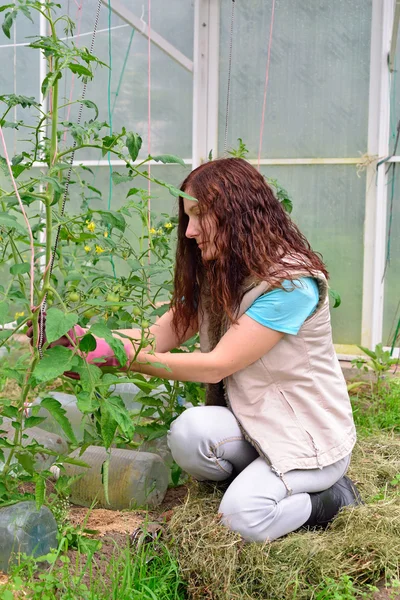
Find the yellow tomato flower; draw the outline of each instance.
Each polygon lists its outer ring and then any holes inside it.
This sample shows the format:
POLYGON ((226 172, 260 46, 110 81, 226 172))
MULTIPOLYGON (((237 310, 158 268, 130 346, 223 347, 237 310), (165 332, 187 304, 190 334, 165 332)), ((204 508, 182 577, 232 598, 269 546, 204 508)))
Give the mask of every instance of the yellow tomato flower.
POLYGON ((96 245, 95 248, 95 252, 98 254, 100 254, 104 252, 106 250, 101 247, 102 246, 96 245))
POLYGON ((25 313, 23 312, 16 312, 14 316, 14 318, 15 320, 19 318, 19 317, 23 317, 25 313))
POLYGON ((151 233, 149 234, 155 235, 156 233, 156 232, 155 228, 150 228, 149 232, 151 233))
POLYGON ((89 245, 85 245, 84 248, 85 252, 89 253, 91 251, 91 247, 89 245))
POLYGON ((173 226, 171 222, 167 222, 169 223, 165 223, 164 226, 167 229, 171 229, 173 226))
POLYGON ((87 229, 92 233, 93 233, 96 227, 95 223, 92 221, 86 221, 87 225, 87 229))
POLYGON ((161 228, 159 229, 158 229, 156 233, 159 235, 162 235, 163 234, 163 230, 161 228))
POLYGON ((104 237, 107 238, 109 234, 107 230, 105 230, 103 234, 104 237))

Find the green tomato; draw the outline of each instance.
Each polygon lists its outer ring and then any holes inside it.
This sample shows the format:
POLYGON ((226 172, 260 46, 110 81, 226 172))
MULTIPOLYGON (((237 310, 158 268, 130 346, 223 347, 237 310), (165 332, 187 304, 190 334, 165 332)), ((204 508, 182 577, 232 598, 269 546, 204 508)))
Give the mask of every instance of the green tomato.
POLYGON ((141 322, 141 326, 144 330, 145 329, 149 327, 149 322, 146 320, 142 320, 141 322))
POLYGON ((132 312, 134 316, 140 316, 142 314, 142 310, 138 307, 137 306, 133 307, 133 308, 132 312))
POLYGON ((72 302, 78 302, 80 300, 80 296, 78 292, 74 291, 69 294, 69 300, 72 302))
POLYGON ((94 288, 91 293, 95 297, 99 296, 101 293, 101 292, 100 288, 96 287, 98 288, 94 288))
POLYGON ((113 293, 109 293, 108 295, 107 293, 106 300, 108 302, 118 302, 120 300, 119 296, 113 293))
POLYGON ((46 302, 48 307, 49 305, 49 307, 53 305, 53 298, 50 298, 48 296, 46 302))
POLYGON ((120 306, 118 305, 114 305, 110 307, 111 312, 116 313, 120 308, 120 306))
POLYGON ((87 310, 83 313, 84 318, 90 319, 96 315, 97 314, 97 310, 95 308, 92 308, 87 310))

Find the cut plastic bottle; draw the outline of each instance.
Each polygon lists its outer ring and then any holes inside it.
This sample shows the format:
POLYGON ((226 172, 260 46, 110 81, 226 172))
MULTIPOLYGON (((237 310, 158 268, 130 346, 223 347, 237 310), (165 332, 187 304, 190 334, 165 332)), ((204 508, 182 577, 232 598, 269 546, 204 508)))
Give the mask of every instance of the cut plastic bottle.
POLYGON ((81 478, 71 486, 70 499, 72 503, 84 506, 92 506, 95 502, 97 507, 108 508, 113 510, 132 509, 142 507, 154 507, 159 505, 164 498, 168 486, 169 472, 162 459, 155 454, 122 449, 112 448, 109 469, 109 479, 108 486, 109 504, 106 500, 104 486, 102 480, 102 466, 108 456, 107 452, 103 447, 89 446, 80 457, 78 450, 70 455, 88 464, 90 468, 79 467, 75 465, 65 464, 65 468, 69 476, 82 474, 81 478))
POLYGON ((26 501, 0 509, 0 570, 4 572, 8 571, 9 567, 12 563, 16 562, 18 553, 22 553, 30 556, 37 557, 49 553, 51 549, 57 547, 57 524, 53 515, 47 507, 42 506, 38 512, 34 501, 26 501))

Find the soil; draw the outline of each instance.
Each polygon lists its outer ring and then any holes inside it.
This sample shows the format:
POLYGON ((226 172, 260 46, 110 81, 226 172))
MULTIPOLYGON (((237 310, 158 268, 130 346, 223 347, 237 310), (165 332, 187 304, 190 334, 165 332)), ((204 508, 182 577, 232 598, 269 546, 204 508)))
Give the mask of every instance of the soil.
POLYGON ((186 497, 187 491, 186 485, 168 489, 163 502, 157 509, 149 512, 144 510, 140 511, 115 511, 104 509, 91 509, 72 506, 69 513, 69 520, 74 526, 83 525, 85 529, 96 530, 96 537, 103 537, 114 533, 121 534, 132 534, 142 523, 156 521, 168 521, 172 513, 172 509, 182 503, 186 497))

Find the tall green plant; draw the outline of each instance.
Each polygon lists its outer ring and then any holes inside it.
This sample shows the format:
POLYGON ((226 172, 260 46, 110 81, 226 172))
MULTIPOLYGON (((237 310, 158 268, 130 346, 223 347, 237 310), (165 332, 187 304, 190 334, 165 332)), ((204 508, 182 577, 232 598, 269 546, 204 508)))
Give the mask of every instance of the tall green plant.
MULTIPOLYGON (((112 347, 122 367, 128 363, 123 343, 112 336, 111 329, 137 327, 142 333, 137 350, 150 343, 149 328, 151 321, 166 309, 157 302, 170 292, 172 271, 170 240, 176 222, 167 216, 149 218, 148 191, 141 188, 140 179, 164 187, 175 197, 183 194, 176 187, 150 176, 146 166, 149 161, 184 164, 180 158, 172 155, 148 156, 138 162, 142 141, 139 135, 124 128, 119 132, 110 133, 109 124, 98 119, 99 111, 94 101, 86 99, 60 104, 59 87, 61 80, 71 73, 84 83, 92 82, 95 67, 106 67, 91 51, 59 38, 60 27, 71 37, 75 26, 67 15, 59 15, 60 5, 50 1, 18 0, 0 7, 4 15, 2 30, 9 39, 16 17, 32 19, 34 13, 40 13, 48 25, 49 35, 30 39, 28 44, 33 52, 40 52, 47 61, 47 73, 41 84, 42 95, 49 102, 47 111, 35 98, 12 94, 1 94, 0 102, 4 107, 0 120, 1 131, 7 128, 17 129, 31 136, 23 151, 9 160, 4 146, 0 164, 7 181, 0 190, 0 233, 2 240, 1 262, 9 272, 9 282, 0 287, 0 325, 13 320, 13 305, 19 304, 16 327, 0 331, 3 346, 31 320, 33 325, 33 345, 31 353, 6 370, 6 375, 20 391, 18 399, 5 397, 0 404, 0 423, 10 419, 14 434, 10 438, 0 437, 0 460, 4 462, 0 482, 0 503, 15 497, 15 487, 24 478, 35 480, 38 505, 43 502, 48 471, 36 472, 34 458, 38 451, 51 453, 35 443, 26 444, 24 429, 40 424, 43 418, 36 413, 41 408, 46 409, 62 428, 72 448, 79 446, 73 430, 60 403, 48 395, 46 390, 60 380, 64 389, 76 394, 78 406, 83 415, 93 415, 95 427, 85 431, 83 445, 102 444, 109 450, 114 443, 130 443, 134 433, 134 425, 120 397, 109 392, 110 385, 120 380, 114 370, 105 371, 85 361, 85 355, 96 347, 95 336, 105 339, 112 347), (108 154, 124 163, 125 169, 111 173, 113 185, 130 184, 125 203, 118 211, 93 208, 103 193, 92 182, 93 172, 88 168, 71 166, 71 157, 75 155, 77 160, 87 148, 98 150, 99 158, 108 154), (84 106, 84 122, 60 121, 60 108, 80 102, 84 106), (51 346, 52 342, 67 334, 76 323, 87 328, 87 334, 79 340, 70 339, 71 347, 51 346), (16 105, 37 118, 35 126, 8 120, 11 111, 16 105), (41 358, 38 348, 40 332, 40 310, 47 297, 46 340, 41 358), (118 277, 112 273, 108 263, 120 260, 128 265, 128 274, 118 277), (73 189, 81 196, 81 209, 77 214, 67 210, 73 189), (43 400, 29 414, 26 407, 38 394, 43 400), (53 271, 51 265, 56 235, 60 231, 53 271), (63 376, 68 371, 78 372, 80 379, 75 381, 63 376), (140 233, 135 233, 128 224, 133 220, 140 223, 140 233), (62 141, 65 131, 72 144, 64 146, 62 141), (44 168, 33 168, 39 159, 44 168), (66 212, 59 211, 66 199, 66 212)), ((159 380, 133 375, 130 379, 146 394, 159 385, 159 380)), ((174 405, 180 389, 178 385, 171 389, 170 399, 174 405)), ((103 479, 107 484, 108 466, 108 460, 103 466, 103 479)), ((60 462, 77 462, 64 456, 60 462)))

